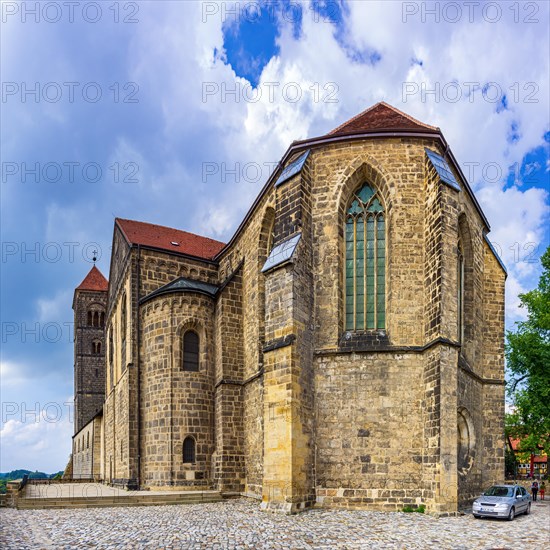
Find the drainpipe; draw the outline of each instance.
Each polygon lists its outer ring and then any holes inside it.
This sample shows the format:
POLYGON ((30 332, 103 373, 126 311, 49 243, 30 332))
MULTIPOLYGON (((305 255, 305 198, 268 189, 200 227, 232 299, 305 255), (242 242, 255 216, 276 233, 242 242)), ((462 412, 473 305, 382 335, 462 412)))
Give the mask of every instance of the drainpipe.
POLYGON ((137 310, 136 335, 136 344, 137 348, 136 359, 136 373, 137 379, 136 387, 137 409, 137 483, 138 491, 141 487, 141 415, 140 390, 140 336, 141 332, 140 313, 140 307, 139 303, 140 299, 141 269, 141 245, 138 244, 137 261, 137 287, 136 306, 137 310))

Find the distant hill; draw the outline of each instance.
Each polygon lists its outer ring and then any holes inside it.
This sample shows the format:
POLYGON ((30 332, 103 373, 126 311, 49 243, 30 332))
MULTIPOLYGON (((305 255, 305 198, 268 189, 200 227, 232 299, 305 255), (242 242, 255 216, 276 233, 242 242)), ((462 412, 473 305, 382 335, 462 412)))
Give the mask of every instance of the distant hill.
POLYGON ((24 469, 18 469, 10 472, 4 473, 0 473, 0 494, 4 494, 6 491, 6 483, 9 481, 20 479, 26 474, 28 474, 30 479, 47 478, 51 479, 58 475, 62 476, 63 471, 58 472, 50 474, 47 474, 43 472, 35 471, 34 472, 24 469))

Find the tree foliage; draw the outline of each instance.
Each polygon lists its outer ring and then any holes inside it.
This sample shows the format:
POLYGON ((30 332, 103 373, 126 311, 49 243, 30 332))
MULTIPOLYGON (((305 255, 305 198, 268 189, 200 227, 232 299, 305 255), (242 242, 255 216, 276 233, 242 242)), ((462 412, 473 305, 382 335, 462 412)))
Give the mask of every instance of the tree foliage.
POLYGON ((520 450, 534 452, 542 447, 550 455, 550 246, 541 258, 543 271, 537 288, 519 296, 521 301, 521 306, 527 308, 527 320, 516 323, 517 331, 507 333, 506 353, 507 364, 511 377, 508 383, 508 393, 513 398, 515 410, 507 419, 507 433, 522 440, 520 450))

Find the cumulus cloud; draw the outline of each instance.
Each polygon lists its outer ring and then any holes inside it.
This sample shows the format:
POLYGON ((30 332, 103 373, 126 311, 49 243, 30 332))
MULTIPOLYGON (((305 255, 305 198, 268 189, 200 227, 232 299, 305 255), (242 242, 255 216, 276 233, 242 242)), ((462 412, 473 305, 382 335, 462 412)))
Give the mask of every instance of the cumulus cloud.
MULTIPOLYGON (((507 180, 511 166, 522 166, 526 158, 545 145, 543 137, 548 130, 548 3, 537 3, 536 24, 501 2, 502 17, 491 24, 477 7, 471 23, 466 10, 455 24, 441 13, 439 20, 403 9, 429 7, 441 10, 444 3, 382 1, 321 3, 321 16, 304 0, 299 33, 296 20, 275 14, 276 51, 259 71, 255 88, 228 61, 223 27, 231 20, 232 2, 139 2, 139 25, 82 24, 15 26, 10 22, 3 29, 2 65, 4 81, 98 81, 110 99, 112 82, 134 82, 139 86, 138 103, 9 102, 3 110, 3 156, 5 160, 98 162, 105 177, 96 184, 81 176, 72 183, 23 182, 14 178, 3 185, 2 218, 3 239, 20 243, 60 243, 63 259, 53 263, 46 261, 9 263, 2 282, 4 318, 18 324, 71 319, 70 302, 72 290, 91 268, 89 243, 99 244, 100 266, 107 275, 114 216, 121 216, 164 224, 228 240, 291 141, 325 133, 377 101, 385 100, 421 120, 441 127, 493 227, 490 236, 508 266, 507 311, 509 324, 525 315, 516 295, 535 286, 541 263, 527 261, 536 245, 535 260, 548 240, 548 194, 543 182, 531 183, 525 177, 549 167, 544 154, 531 160, 512 186, 507 180), (138 164, 137 182, 123 181, 130 173, 123 167, 130 162, 138 164), (71 261, 68 243, 79 242, 71 261), (205 18, 205 5, 220 8, 205 18), (119 179, 115 181, 115 163, 119 163, 119 179), (488 168, 497 166, 496 177, 488 168)), ((40 390, 58 401, 70 390, 72 371, 72 342, 64 341, 42 347, 21 340, 20 333, 7 342, 1 373, 9 393, 2 398, 17 399, 40 390), (37 378, 45 382, 42 388, 35 388, 37 378)), ((14 443, 19 436, 32 447, 42 436, 62 448, 71 436, 43 422, 33 426, 12 418, 4 435, 15 460, 27 459, 14 443)), ((240 33, 236 23, 231 32, 240 33)))
POLYGON ((64 469, 71 451, 72 421, 70 410, 70 402, 68 398, 62 402, 38 403, 28 401, 24 402, 2 402, 2 409, 3 423, 0 433, 0 471, 9 471, 13 469, 21 469, 38 470, 47 473, 51 473, 64 469))

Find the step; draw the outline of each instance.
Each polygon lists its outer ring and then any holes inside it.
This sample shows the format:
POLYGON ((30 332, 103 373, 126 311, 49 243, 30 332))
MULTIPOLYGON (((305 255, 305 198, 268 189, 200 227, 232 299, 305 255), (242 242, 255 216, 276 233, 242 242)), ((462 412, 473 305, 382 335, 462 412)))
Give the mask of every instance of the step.
POLYGON ((157 495, 132 495, 97 497, 87 497, 61 498, 57 497, 45 498, 23 498, 18 500, 17 508, 22 509, 61 508, 80 508, 103 507, 130 506, 172 505, 183 504, 195 504, 219 502, 223 500, 221 493, 208 493, 203 495, 199 494, 157 495))

